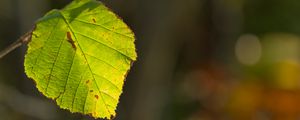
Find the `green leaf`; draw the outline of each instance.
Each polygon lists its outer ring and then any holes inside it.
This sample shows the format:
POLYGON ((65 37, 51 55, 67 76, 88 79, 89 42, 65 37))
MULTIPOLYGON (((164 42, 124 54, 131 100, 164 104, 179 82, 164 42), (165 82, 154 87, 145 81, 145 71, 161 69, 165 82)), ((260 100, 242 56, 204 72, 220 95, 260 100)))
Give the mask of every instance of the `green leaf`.
POLYGON ((133 33, 123 21, 100 2, 93 0, 76 0, 61 10, 52 10, 37 22, 36 27, 32 34, 31 42, 28 45, 28 49, 25 58, 25 71, 28 77, 34 80, 39 91, 46 96, 54 100, 61 108, 70 110, 72 112, 77 112, 90 115, 96 118, 109 118, 115 116, 115 112, 122 90, 125 78, 132 64, 137 58, 134 42, 135 38, 133 33))

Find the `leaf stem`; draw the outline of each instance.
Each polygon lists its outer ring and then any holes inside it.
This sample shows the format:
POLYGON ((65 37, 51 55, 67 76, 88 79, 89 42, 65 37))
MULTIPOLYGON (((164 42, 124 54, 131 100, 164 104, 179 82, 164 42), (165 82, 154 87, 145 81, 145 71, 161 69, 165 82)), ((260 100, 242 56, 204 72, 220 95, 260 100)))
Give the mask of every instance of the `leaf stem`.
POLYGON ((10 45, 5 49, 0 52, 0 59, 1 59, 9 53, 16 49, 17 48, 23 45, 23 44, 27 44, 31 39, 32 30, 26 33, 22 36, 16 41, 10 45))

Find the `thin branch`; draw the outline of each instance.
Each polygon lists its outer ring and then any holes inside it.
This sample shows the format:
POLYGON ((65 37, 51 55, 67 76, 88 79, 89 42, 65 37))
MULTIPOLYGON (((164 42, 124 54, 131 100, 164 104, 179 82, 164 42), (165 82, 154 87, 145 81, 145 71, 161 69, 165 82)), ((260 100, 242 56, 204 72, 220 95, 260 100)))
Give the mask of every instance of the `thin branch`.
POLYGON ((26 44, 31 40, 32 30, 28 32, 22 36, 16 41, 9 46, 5 49, 0 52, 0 59, 1 59, 9 53, 16 49, 17 48, 23 45, 24 44, 26 44))

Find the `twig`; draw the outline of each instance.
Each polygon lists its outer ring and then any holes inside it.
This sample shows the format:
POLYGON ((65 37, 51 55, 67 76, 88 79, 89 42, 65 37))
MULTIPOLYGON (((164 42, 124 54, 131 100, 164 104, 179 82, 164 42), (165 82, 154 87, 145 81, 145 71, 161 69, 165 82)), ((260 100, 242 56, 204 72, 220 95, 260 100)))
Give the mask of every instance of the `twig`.
POLYGON ((16 49, 17 48, 24 44, 27 44, 31 39, 32 30, 28 32, 22 36, 16 41, 9 46, 5 49, 0 52, 0 59, 1 59, 9 53, 16 49))

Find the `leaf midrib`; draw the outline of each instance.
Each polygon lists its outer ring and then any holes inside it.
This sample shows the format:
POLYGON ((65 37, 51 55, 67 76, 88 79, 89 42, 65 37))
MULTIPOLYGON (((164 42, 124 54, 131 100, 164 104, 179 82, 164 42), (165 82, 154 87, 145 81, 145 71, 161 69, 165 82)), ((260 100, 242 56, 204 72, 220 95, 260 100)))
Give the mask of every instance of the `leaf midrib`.
MULTIPOLYGON (((100 93, 100 96, 102 100, 105 105, 107 111, 111 116, 111 113, 108 108, 108 104, 106 104, 106 103, 103 96, 99 86, 97 82, 96 81, 94 74, 92 71, 92 70, 89 64, 85 54, 83 51, 82 47, 81 47, 75 34, 74 33, 74 32, 70 24, 67 20, 66 18, 61 11, 58 11, 64 21, 67 25, 67 27, 68 27, 70 31, 73 35, 78 44, 77 44, 80 50, 81 51, 86 62, 90 72, 91 72, 91 74, 95 83, 99 93, 100 93)), ((85 101, 84 108, 83 112, 85 112, 86 100, 85 101)), ((96 105, 97 103, 99 101, 96 101, 96 105)))

